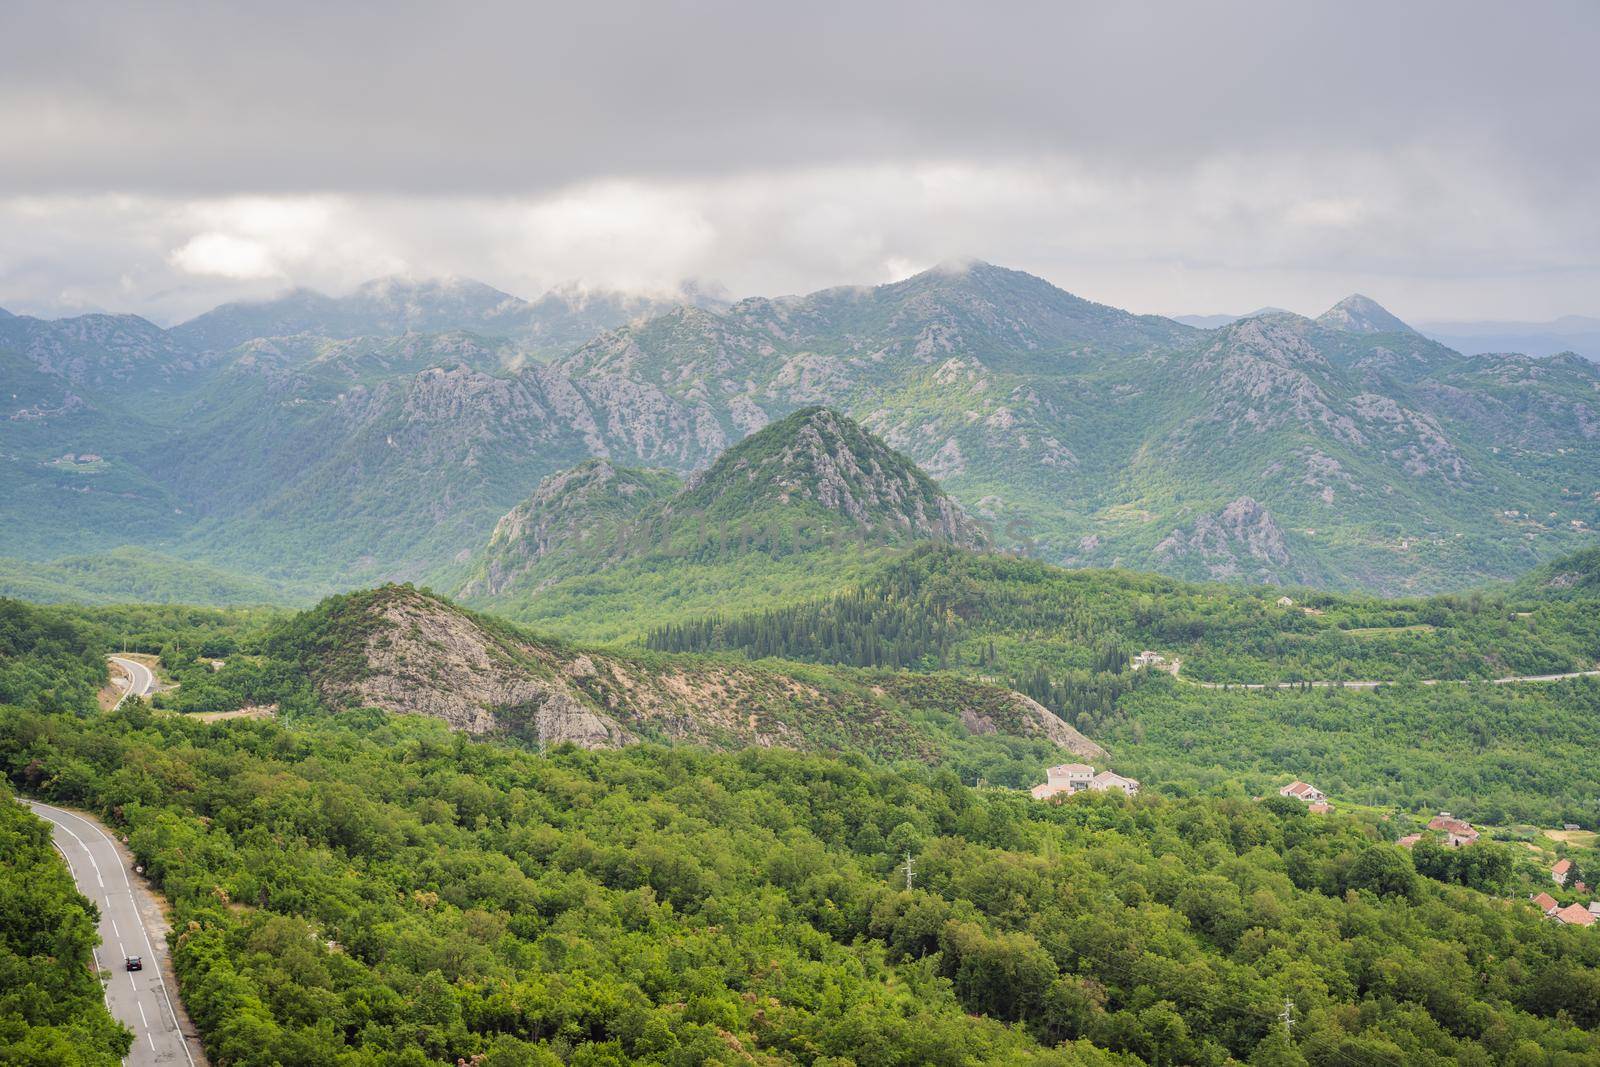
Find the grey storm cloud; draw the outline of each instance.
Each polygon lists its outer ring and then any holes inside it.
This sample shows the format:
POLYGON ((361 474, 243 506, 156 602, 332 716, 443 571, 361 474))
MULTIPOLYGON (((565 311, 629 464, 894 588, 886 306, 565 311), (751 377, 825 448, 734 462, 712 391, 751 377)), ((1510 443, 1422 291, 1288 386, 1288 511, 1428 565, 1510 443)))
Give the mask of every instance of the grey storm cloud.
POLYGON ((435 4, 10 4, 0 54, 0 112, 12 133, 0 148, 0 182, 18 192, 106 189, 195 193, 340 190, 521 192, 599 176, 700 175, 736 170, 913 157, 1105 153, 1158 166, 1212 151, 1463 143, 1552 184, 1594 178, 1600 158, 1600 101, 1594 65, 1600 6, 1586 0, 1555 4, 1445 3, 748 3, 435 4))
POLYGON ((1507 314, 1569 310, 1600 282, 1600 228, 1593 192, 1600 177, 1600 3, 1092 3, 68 4, 21 0, 0 11, 0 305, 25 307, 124 306, 177 317, 218 298, 301 282, 337 288, 373 271, 461 272, 524 288, 574 276, 598 284, 667 285, 689 274, 716 275, 741 292, 880 279, 951 255, 976 254, 1036 271, 1102 299, 1168 311, 1322 301, 1364 283, 1438 315, 1496 303, 1507 314))

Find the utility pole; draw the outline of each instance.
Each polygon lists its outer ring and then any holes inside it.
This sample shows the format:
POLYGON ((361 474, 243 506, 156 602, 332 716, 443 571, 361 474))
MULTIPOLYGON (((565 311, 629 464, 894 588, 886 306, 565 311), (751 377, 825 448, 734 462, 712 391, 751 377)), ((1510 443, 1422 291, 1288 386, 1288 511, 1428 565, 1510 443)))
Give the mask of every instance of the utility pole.
POLYGON ((1283 1009, 1277 1017, 1283 1022, 1285 1029, 1286 1037, 1292 1039, 1292 1028, 1294 1024, 1293 1014, 1294 1010, 1294 1004, 1292 998, 1286 998, 1283 1009))
POLYGON ((912 890, 914 874, 912 857, 909 849, 905 854, 905 867, 906 891, 912 890))

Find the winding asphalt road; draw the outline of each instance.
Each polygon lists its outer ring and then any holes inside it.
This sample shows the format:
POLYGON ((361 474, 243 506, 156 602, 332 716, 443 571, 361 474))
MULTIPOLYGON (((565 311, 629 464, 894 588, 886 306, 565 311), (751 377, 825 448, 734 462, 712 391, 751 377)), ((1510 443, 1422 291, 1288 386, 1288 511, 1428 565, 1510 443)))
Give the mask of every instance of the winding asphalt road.
POLYGON ((144 696, 152 692, 155 686, 155 676, 149 668, 134 660, 119 656, 111 656, 107 658, 122 669, 127 680, 123 695, 119 698, 113 710, 131 695, 144 696))
POLYGON ((180 1005, 175 1003, 175 982, 170 973, 161 900, 130 872, 132 858, 99 823, 84 815, 30 800, 23 800, 34 813, 52 823, 54 842, 66 858, 79 890, 99 906, 101 944, 95 951, 96 967, 112 975, 104 988, 106 1002, 113 1015, 134 1033, 134 1044, 123 1062, 130 1067, 200 1067, 206 1063, 204 1051, 180 1005), (126 956, 141 956, 144 967, 135 973, 123 969, 126 956))

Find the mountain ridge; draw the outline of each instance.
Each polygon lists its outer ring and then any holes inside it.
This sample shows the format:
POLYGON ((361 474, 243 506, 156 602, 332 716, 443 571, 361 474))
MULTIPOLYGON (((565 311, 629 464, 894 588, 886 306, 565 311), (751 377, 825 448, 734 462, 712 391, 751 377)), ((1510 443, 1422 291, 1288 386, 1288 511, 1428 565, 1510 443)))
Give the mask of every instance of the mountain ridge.
POLYGON ((1013 691, 956 679, 943 680, 967 714, 938 715, 933 728, 912 718, 908 697, 931 680, 871 677, 855 680, 834 671, 809 671, 803 679, 772 668, 578 648, 539 638, 409 586, 387 586, 331 598, 285 623, 270 642, 271 655, 287 662, 303 662, 319 694, 335 708, 378 707, 391 712, 427 715, 469 734, 507 737, 542 747, 570 743, 585 748, 615 748, 649 739, 706 745, 714 748, 781 747, 805 750, 852 750, 937 764, 961 738, 994 732, 1086 756, 1104 756, 1104 750, 1035 702, 1013 691))

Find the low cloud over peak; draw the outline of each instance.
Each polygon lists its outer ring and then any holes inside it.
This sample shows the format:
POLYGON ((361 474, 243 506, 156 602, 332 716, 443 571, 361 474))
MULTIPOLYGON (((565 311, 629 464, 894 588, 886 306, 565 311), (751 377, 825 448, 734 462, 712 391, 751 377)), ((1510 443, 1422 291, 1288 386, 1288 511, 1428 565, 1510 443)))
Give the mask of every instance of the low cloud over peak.
POLYGON ((1136 3, 1111 6, 825 5, 788 9, 734 5, 479 6, 469 19, 437 7, 396 5, 379 18, 320 5, 96 10, 27 1, 7 11, 0 58, 0 303, 17 310, 117 305, 171 319, 224 299, 301 284, 333 289, 384 273, 463 273, 524 294, 573 277, 604 288, 664 287, 687 275, 720 278, 738 295, 888 280, 962 253, 1032 270, 1091 297, 1136 308, 1324 307, 1354 287, 1383 291, 1411 316, 1543 316, 1596 310, 1600 224, 1591 191, 1600 172, 1600 89, 1590 57, 1600 37, 1600 9, 1587 3, 1284 6, 1261 1, 1194 6, 1136 3))

